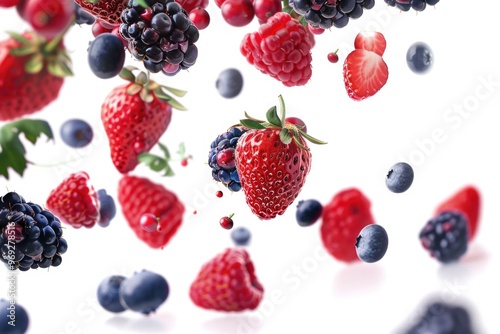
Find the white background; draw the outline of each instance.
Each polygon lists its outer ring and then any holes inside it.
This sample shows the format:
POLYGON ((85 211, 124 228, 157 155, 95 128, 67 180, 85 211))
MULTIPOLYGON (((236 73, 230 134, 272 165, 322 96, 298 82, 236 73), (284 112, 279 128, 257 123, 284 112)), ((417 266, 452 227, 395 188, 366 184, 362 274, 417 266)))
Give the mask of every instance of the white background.
MULTIPOLYGON (((489 302, 498 292, 498 190, 500 165, 498 161, 500 73, 495 35, 498 30, 498 4, 484 4, 480 12, 468 2, 445 0, 421 13, 398 12, 378 0, 374 8, 342 29, 334 29, 316 37, 313 53, 313 76, 305 87, 288 88, 255 70, 241 55, 238 47, 244 34, 257 29, 257 21, 239 29, 225 24, 219 10, 212 2, 208 8, 213 22, 200 34, 198 62, 191 69, 172 78, 155 74, 154 79, 189 92, 181 101, 189 111, 174 111, 172 122, 161 140, 174 152, 181 141, 193 158, 185 168, 174 162, 175 177, 163 178, 141 166, 132 173, 152 179, 177 193, 187 207, 182 227, 164 250, 153 250, 137 239, 119 212, 109 227, 86 230, 64 229, 69 246, 61 267, 18 273, 18 302, 28 310, 31 318, 30 334, 95 333, 184 333, 233 334, 291 332, 336 333, 399 333, 415 319, 429 298, 458 303, 470 308, 477 333, 499 333, 498 314, 489 302), (341 189, 358 186, 370 199, 375 220, 387 229, 390 241, 387 254, 379 263, 346 265, 325 254, 319 235, 320 222, 306 229, 296 225, 294 204, 284 215, 271 221, 259 221, 246 206, 243 193, 232 193, 215 185, 206 162, 210 141, 247 113, 263 119, 268 108, 277 103, 278 94, 283 94, 289 115, 304 119, 309 133, 328 142, 327 146, 312 146, 312 170, 298 199, 316 198, 325 204, 341 189), (219 218, 233 212, 236 226, 247 226, 254 236, 248 249, 266 293, 261 306, 254 312, 228 314, 196 308, 187 293, 201 265, 232 244, 229 233, 218 225, 219 218), (429 257, 418 242, 418 233, 440 202, 468 183, 479 187, 483 200, 479 232, 465 257, 457 264, 441 265, 429 257), (164 275, 171 287, 170 296, 154 315, 147 317, 129 311, 116 315, 106 312, 96 302, 96 289, 101 279, 114 274, 129 275, 144 268, 164 275), (377 95, 358 103, 349 99, 343 86, 342 63, 358 32, 363 30, 380 31, 386 36, 387 48, 384 57, 389 69, 389 81, 377 95), (385 186, 385 173, 396 161, 408 160, 415 169, 415 182, 405 194, 392 194, 385 186), (425 75, 416 75, 407 68, 405 57, 409 45, 422 40, 432 47, 436 59, 432 71, 425 75), (214 87, 218 73, 229 66, 241 69, 245 80, 243 92, 233 100, 220 97, 214 87), (339 47, 340 63, 330 64, 325 55, 339 47), (435 131, 442 132, 441 142, 429 143, 435 131), (224 197, 216 198, 215 191, 224 190, 224 197), (460 116, 455 110, 471 110, 460 116)), ((26 146, 28 159, 38 164, 65 164, 53 167, 30 166, 22 178, 12 174, 10 180, 0 179, 4 192, 14 189, 30 200, 44 204, 49 193, 68 173, 87 170, 96 189, 104 188, 115 197, 119 175, 109 159, 109 149, 100 119, 100 105, 112 88, 123 83, 119 78, 100 80, 91 73, 86 62, 86 48, 92 37, 89 26, 74 26, 65 39, 73 61, 74 77, 67 78, 58 100, 31 117, 49 120, 56 140, 26 146), (96 139, 86 148, 75 150, 63 145, 58 130, 63 121, 77 117, 92 123, 96 139)), ((21 31, 26 27, 13 10, 0 10, 0 31, 21 31)), ((0 297, 6 290, 7 283, 0 283, 0 297)), ((129 56, 126 64, 135 64, 129 56)))

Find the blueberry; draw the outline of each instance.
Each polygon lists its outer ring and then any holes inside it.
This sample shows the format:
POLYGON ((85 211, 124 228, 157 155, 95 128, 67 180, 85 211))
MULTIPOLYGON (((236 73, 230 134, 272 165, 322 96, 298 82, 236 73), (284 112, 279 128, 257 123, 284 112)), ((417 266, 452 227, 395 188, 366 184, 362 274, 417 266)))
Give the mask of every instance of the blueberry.
POLYGON ((433 62, 433 55, 432 51, 428 45, 422 42, 416 42, 410 46, 407 52, 406 56, 407 64, 411 71, 418 74, 423 74, 427 72, 431 69, 433 62))
POLYGON ((85 24, 88 25, 92 25, 95 21, 95 17, 91 14, 85 10, 81 8, 75 3, 75 23, 79 25, 85 24))
POLYGON ((408 330, 403 333, 408 334, 433 334, 450 333, 471 334, 475 332, 471 327, 470 316, 467 310, 461 306, 457 306, 439 301, 435 301, 428 305, 425 310, 420 319, 417 320, 417 323, 408 330))
POLYGON ((126 277, 118 275, 114 275, 108 277, 101 281, 98 287, 97 291, 97 295, 98 301, 101 306, 108 311, 115 313, 119 313, 125 311, 126 309, 121 303, 119 293, 121 285, 125 281, 126 277))
POLYGON ((105 189, 101 189, 97 191, 97 193, 100 207, 99 211, 100 215, 100 219, 98 222, 99 225, 103 227, 107 227, 112 219, 116 216, 116 206, 114 200, 112 196, 108 195, 105 189))
POLYGON ((95 38, 90 44, 88 51, 88 61, 91 71, 98 77, 102 79, 108 79, 116 76, 119 74, 123 67, 125 59, 125 51, 123 43, 119 37, 111 33, 102 33, 95 38))
POLYGON ((414 172, 412 167, 407 163, 403 162, 399 162, 392 166, 387 174, 386 179, 386 185, 389 190, 395 193, 402 193, 408 190, 412 184, 414 179, 414 172))
POLYGON ((216 81, 216 87, 220 95, 225 98, 233 98, 240 94, 242 90, 243 86, 243 77, 240 71, 234 68, 229 68, 222 71, 219 75, 216 81))
POLYGON ((309 226, 313 224, 321 217, 322 211, 322 206, 319 201, 312 199, 307 200, 303 200, 299 201, 298 205, 297 205, 296 218, 298 224, 303 227, 309 226))
POLYGON ((0 333, 5 334, 23 334, 27 332, 29 325, 29 317, 27 312, 25 308, 16 302, 12 302, 8 300, 2 298, 0 301, 0 333), (15 320, 14 322, 15 326, 12 325, 11 321, 11 314, 15 314, 15 320))
POLYGON ((251 238, 251 234, 249 230, 247 228, 243 227, 236 227, 231 233, 231 237, 234 243, 239 246, 247 246, 251 238))
POLYGON ((147 314, 155 311, 167 298, 169 294, 169 286, 164 277, 160 275, 147 270, 143 270, 126 279, 121 285, 119 291, 121 304, 131 310, 147 314))
POLYGON ((388 236, 386 230, 382 226, 375 224, 371 224, 364 227, 361 231, 356 240, 355 246, 358 257, 364 262, 371 263, 376 262, 383 258, 387 250, 388 246, 388 236))
POLYGON ((89 123, 81 119, 69 119, 63 123, 60 129, 60 134, 61 138, 65 144, 71 147, 76 148, 81 148, 86 146, 92 141, 93 137, 93 132, 92 128, 89 123))

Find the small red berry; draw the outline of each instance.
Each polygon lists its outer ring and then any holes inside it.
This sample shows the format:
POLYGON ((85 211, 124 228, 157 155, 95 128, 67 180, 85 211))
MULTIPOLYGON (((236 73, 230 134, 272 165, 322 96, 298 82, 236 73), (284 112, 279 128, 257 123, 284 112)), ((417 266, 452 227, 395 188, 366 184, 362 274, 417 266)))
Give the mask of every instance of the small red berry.
POLYGON ((19 0, 0 0, 0 7, 7 8, 15 6, 19 3, 19 0))
POLYGON ((314 27, 308 24, 308 27, 309 31, 315 35, 319 35, 324 33, 325 29, 324 29, 320 27, 314 27))
POLYGON ((301 130, 306 133, 307 133, 307 127, 303 121, 299 118, 295 117, 288 117, 285 119, 285 123, 286 122, 293 124, 299 128, 301 130))
POLYGON ((253 4, 251 0, 226 0, 221 6, 221 12, 223 17, 226 22, 232 26, 239 27, 245 26, 249 24, 253 19, 255 15, 255 12, 253 4))
POLYGON ((110 29, 104 26, 100 20, 96 20, 92 25, 92 26, 91 30, 94 37, 96 37, 101 34, 106 33, 108 33, 112 31, 112 29, 110 29))
POLYGON ((33 30, 47 39, 51 39, 65 30, 70 23, 74 15, 74 1, 70 0, 52 0, 48 2, 45 0, 26 0, 23 10, 24 12, 24 18, 31 26, 33 30))
POLYGON ((200 30, 202 30, 208 27, 210 22, 210 16, 206 9, 200 6, 198 6, 189 12, 189 18, 196 27, 200 30))
POLYGON ((328 53, 327 57, 330 62, 333 63, 337 63, 339 59, 337 52, 338 52, 338 48, 335 52, 332 52, 328 53))
POLYGON ((140 216, 140 225, 145 231, 149 232, 153 232, 157 230, 159 218, 154 215, 155 214, 150 213, 146 213, 140 216))
POLYGON ((232 219, 232 218, 234 214, 230 214, 229 216, 222 217, 219 222, 222 228, 229 230, 230 229, 233 227, 234 223, 232 219))
POLYGON ((184 159, 182 159, 181 162, 181 166, 186 167, 188 164, 188 159, 186 158, 184 159))
POLYGON ((217 191, 216 193, 216 197, 220 198, 223 197, 223 192, 221 191, 217 191))

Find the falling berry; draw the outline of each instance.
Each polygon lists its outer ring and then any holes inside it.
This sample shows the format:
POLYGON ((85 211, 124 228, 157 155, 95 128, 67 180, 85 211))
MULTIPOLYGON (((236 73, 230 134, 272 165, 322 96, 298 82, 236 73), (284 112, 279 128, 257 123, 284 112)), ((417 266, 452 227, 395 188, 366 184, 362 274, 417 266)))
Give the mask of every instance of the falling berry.
POLYGON ((159 218, 157 217, 153 214, 149 213, 144 213, 140 218, 140 225, 145 231, 149 232, 153 232, 157 230, 159 218))
POLYGON ((333 63, 337 63, 339 59, 337 52, 338 52, 338 48, 335 52, 332 52, 328 53, 327 57, 330 62, 333 63))
POLYGON ((219 191, 216 192, 216 197, 220 198, 223 197, 223 192, 219 190, 219 191))
POLYGON ((181 166, 186 167, 188 164, 188 160, 189 159, 185 158, 181 160, 181 166))
POLYGON ((232 218, 234 214, 230 214, 229 216, 222 217, 219 222, 222 228, 229 230, 230 229, 233 227, 234 223, 232 219, 232 218))

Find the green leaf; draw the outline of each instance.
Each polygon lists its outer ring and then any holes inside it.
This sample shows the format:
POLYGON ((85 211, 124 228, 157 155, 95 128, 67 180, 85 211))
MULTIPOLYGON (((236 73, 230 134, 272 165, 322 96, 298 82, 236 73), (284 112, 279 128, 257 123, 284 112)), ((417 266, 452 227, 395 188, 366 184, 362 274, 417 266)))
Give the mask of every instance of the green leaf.
POLYGON ((4 176, 7 180, 9 177, 8 169, 11 168, 17 173, 22 176, 27 166, 28 162, 25 156, 26 152, 25 148, 19 137, 22 132, 25 137, 30 143, 35 144, 38 138, 43 134, 49 139, 53 139, 53 134, 50 126, 48 122, 41 120, 23 119, 5 124, 0 129, 0 145, 1 149, 0 156, 0 175, 4 176))
POLYGON ((290 130, 286 128, 283 128, 280 132, 280 139, 282 143, 286 144, 290 144, 292 140, 292 135, 290 134, 290 130))
POLYGON ((29 44, 30 42, 30 40, 23 36, 23 35, 16 32, 10 31, 5 32, 12 38, 21 44, 29 44))
POLYGON ((265 129, 265 126, 264 126, 259 122, 252 119, 241 119, 240 122, 240 124, 248 128, 253 129, 265 129))
POLYGON ((164 144, 160 143, 158 143, 159 146, 163 153, 166 160, 170 160, 171 158, 171 157, 170 153, 168 149, 164 144))
POLYGON ((166 90, 170 92, 176 96, 178 97, 182 97, 186 95, 187 93, 187 91, 182 90, 174 88, 167 86, 162 85, 161 87, 166 90))
POLYGON ((286 110, 284 102, 282 95, 279 95, 278 98, 279 101, 280 115, 281 120, 284 122, 286 118, 286 110))
POLYGON ((11 49, 8 53, 14 56, 23 56, 35 53, 37 51, 36 47, 32 45, 27 45, 29 46, 20 47, 15 49, 11 49))
POLYGON ((266 118, 269 122, 270 123, 280 128, 282 127, 282 122, 278 116, 276 106, 273 106, 268 110, 266 114, 266 118))
POLYGON ((144 8, 149 8, 149 6, 146 2, 145 0, 136 0, 137 3, 144 8))
POLYGON ((320 140, 309 135, 303 131, 299 129, 298 132, 299 130, 300 135, 307 139, 309 141, 315 144, 327 144, 327 142, 320 140))
POLYGON ((185 156, 186 151, 185 149, 185 145, 182 141, 179 145, 178 151, 177 152, 181 157, 181 158, 185 156))
POLYGON ((154 171, 159 172, 157 171, 162 171, 167 165, 167 164, 166 160, 158 156, 151 154, 147 152, 142 152, 138 157, 139 162, 143 163, 149 167, 154 171))
POLYGON ((149 80, 149 79, 146 73, 142 72, 140 72, 137 76, 135 82, 142 86, 146 84, 149 80))
POLYGON ((179 102, 169 95, 163 92, 160 86, 159 88, 154 91, 155 94, 159 99, 168 103, 174 108, 180 110, 185 111, 188 109, 185 107, 179 102))
POLYGON ((119 74, 119 75, 121 78, 131 82, 135 82, 136 79, 134 74, 133 73, 134 68, 130 66, 127 66, 123 67, 119 74))
POLYGON ((40 72, 43 68, 43 55, 38 53, 37 53, 26 62, 25 67, 26 72, 31 74, 35 74, 40 72))

